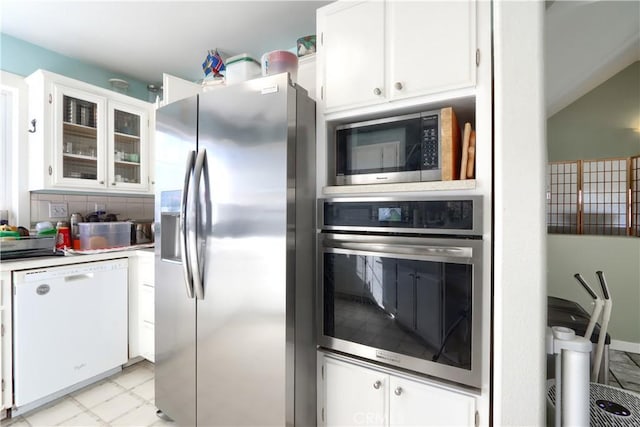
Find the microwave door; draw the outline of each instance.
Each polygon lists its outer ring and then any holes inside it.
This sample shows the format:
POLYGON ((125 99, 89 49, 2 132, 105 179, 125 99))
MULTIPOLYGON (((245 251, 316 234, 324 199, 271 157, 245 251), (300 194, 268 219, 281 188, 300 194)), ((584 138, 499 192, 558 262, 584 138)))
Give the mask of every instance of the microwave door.
POLYGON ((369 125, 365 126, 347 127, 336 130, 336 185, 396 182, 404 182, 420 180, 421 146, 419 120, 417 116, 411 119, 394 121, 374 121, 369 125))

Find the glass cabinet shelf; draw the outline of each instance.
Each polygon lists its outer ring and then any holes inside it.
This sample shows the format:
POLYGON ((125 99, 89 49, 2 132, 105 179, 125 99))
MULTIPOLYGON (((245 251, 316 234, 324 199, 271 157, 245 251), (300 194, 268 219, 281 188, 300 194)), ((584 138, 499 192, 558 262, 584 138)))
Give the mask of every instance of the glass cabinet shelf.
POLYGON ((64 153, 63 156, 66 159, 72 159, 75 161, 97 162, 97 158, 95 155, 91 156, 92 155, 74 154, 64 153))
POLYGON ((68 122, 63 122, 65 132, 71 132, 87 136, 96 136, 96 127, 86 126, 82 125, 68 122))
POLYGON ((114 135, 119 141, 125 142, 127 141, 136 142, 140 140, 140 136, 127 134, 123 133, 115 132, 114 135))

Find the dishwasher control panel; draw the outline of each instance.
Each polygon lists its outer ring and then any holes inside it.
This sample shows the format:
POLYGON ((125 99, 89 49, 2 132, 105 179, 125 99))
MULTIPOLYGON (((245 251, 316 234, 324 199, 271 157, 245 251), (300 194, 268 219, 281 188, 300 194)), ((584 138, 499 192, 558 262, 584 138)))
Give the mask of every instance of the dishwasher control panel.
POLYGON ((98 261, 76 264, 65 266, 60 266, 37 269, 23 272, 21 282, 30 282, 48 279, 62 278, 77 275, 83 275, 120 269, 127 269, 128 263, 127 258, 116 259, 104 261, 98 261))

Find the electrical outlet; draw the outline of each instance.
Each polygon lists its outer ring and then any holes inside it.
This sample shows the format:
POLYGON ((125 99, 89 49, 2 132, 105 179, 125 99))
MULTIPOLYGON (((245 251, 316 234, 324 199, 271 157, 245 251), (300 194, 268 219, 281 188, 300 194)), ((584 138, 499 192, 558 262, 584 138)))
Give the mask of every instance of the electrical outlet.
POLYGON ((106 207, 107 206, 103 203, 96 203, 94 204, 95 210, 95 212, 101 211, 104 212, 106 207))
POLYGON ((50 202, 49 205, 49 217, 52 218, 67 218, 68 216, 68 210, 67 203, 56 203, 50 202))

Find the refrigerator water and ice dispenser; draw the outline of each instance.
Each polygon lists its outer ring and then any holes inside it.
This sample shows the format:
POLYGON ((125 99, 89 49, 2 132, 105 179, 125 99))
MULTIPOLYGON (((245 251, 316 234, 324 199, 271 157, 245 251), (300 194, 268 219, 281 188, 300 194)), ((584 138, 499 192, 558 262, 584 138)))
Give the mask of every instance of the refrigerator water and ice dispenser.
POLYGON ((182 256, 180 242, 180 202, 181 190, 172 190, 161 192, 161 208, 160 219, 161 237, 160 254, 161 260, 182 263, 182 256))

